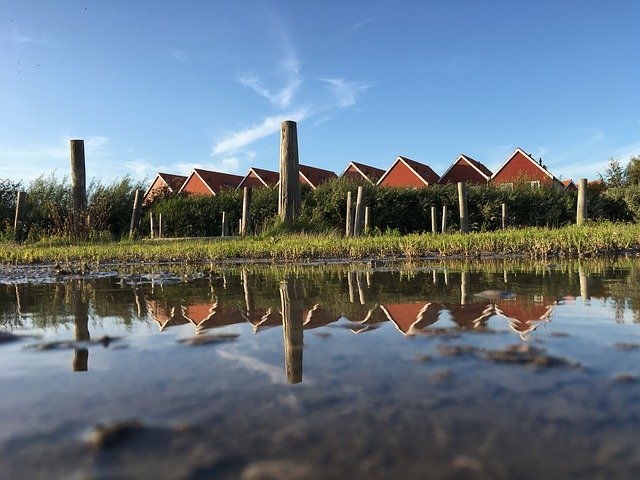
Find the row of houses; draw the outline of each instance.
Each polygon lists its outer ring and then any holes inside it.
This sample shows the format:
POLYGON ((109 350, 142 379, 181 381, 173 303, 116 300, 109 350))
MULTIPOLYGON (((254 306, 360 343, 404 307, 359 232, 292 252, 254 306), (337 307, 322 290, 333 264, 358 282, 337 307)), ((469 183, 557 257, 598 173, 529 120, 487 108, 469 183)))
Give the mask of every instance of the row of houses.
MULTIPOLYGON (((391 166, 386 170, 356 162, 350 162, 340 176, 368 182, 381 187, 404 187, 423 188, 435 184, 448 184, 460 182, 509 186, 521 181, 529 182, 533 187, 548 186, 558 189, 577 190, 576 186, 572 180, 561 181, 548 171, 541 159, 537 161, 529 154, 520 148, 516 149, 494 173, 483 164, 462 153, 441 177, 430 166, 399 155, 391 166)), ((216 195, 221 189, 241 189, 245 187, 259 188, 276 186, 279 181, 279 172, 253 167, 243 176, 194 168, 189 177, 164 173, 158 173, 143 198, 146 205, 161 193, 181 193, 207 195, 216 195)), ((306 184, 312 189, 329 180, 338 178, 337 174, 331 171, 306 165, 299 165, 300 184, 306 184)))

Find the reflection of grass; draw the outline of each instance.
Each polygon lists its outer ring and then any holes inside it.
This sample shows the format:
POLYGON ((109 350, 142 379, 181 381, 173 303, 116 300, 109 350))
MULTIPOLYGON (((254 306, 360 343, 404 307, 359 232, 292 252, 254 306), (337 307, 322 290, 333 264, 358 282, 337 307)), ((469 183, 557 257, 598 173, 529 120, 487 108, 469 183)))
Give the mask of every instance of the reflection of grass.
POLYGON ((17 263, 86 261, 91 262, 112 260, 130 262, 153 261, 194 261, 228 259, 265 259, 291 261, 324 258, 342 258, 395 257, 414 258, 428 256, 474 256, 487 253, 502 254, 518 254, 532 258, 543 258, 548 255, 593 255, 640 246, 640 228, 636 225, 601 223, 579 227, 571 226, 557 229, 531 228, 492 232, 482 232, 466 234, 450 233, 440 235, 424 234, 414 234, 405 236, 385 235, 346 239, 336 234, 294 234, 265 237, 231 238, 223 240, 191 239, 173 241, 163 240, 152 242, 130 240, 108 243, 71 244, 63 240, 42 242, 22 245, 8 244, 0 245, 0 261, 17 263))

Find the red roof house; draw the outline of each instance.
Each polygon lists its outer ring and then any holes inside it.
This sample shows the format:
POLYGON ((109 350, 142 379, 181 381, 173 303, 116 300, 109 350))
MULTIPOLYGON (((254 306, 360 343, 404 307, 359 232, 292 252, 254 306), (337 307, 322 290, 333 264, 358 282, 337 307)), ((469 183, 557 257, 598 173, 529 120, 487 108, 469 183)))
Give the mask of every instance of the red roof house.
POLYGON ((178 192, 186 180, 186 176, 165 173, 159 172, 145 193, 143 199, 143 205, 147 205, 155 198, 161 195, 169 193, 170 194, 178 192))
POLYGON ((577 185, 574 183, 572 179, 562 180, 562 182, 565 191, 577 191, 578 189, 577 185))
POLYGON ((351 161, 340 176, 350 178, 356 180, 360 180, 364 179, 373 184, 376 184, 379 179, 385 174, 384 170, 360 163, 351 161))
POLYGON ((242 189, 245 187, 261 188, 262 187, 273 187, 279 182, 279 173, 277 172, 258 168, 252 167, 238 185, 238 189, 242 189))
POLYGON ((561 182, 550 173, 543 164, 541 160, 538 162, 520 148, 516 148, 514 152, 491 177, 490 184, 495 185, 512 185, 519 182, 528 182, 533 186, 540 186, 545 185, 560 189, 564 188, 561 182))
POLYGON ((231 190, 237 188, 243 177, 236 175, 199 169, 194 169, 180 189, 180 192, 184 192, 190 194, 215 196, 221 189, 227 189, 231 190))
POLYGON ((383 187, 409 187, 422 188, 438 182, 439 177, 429 166, 401 156, 398 156, 396 160, 377 182, 377 185, 383 187))
POLYGON ((321 184, 332 179, 337 178, 337 175, 331 171, 309 166, 303 165, 299 165, 299 173, 301 184, 307 184, 314 190, 321 184))
POLYGON ((485 165, 461 153, 456 160, 442 176, 439 180, 439 183, 444 184, 463 182, 478 184, 487 184, 491 177, 492 173, 485 165))

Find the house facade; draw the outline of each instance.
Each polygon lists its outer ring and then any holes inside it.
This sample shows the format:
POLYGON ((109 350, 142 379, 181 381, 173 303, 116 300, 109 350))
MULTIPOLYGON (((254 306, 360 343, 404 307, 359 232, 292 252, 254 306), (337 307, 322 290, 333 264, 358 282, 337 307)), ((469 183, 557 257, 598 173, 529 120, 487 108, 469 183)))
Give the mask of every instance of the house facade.
POLYGON ((442 176, 438 182, 442 184, 454 184, 459 182, 463 182, 484 185, 488 183, 492 173, 485 165, 464 154, 460 154, 456 160, 442 176))
POLYGON ((379 168, 351 161, 340 176, 341 178, 346 177, 358 181, 365 180, 372 184, 376 184, 380 178, 384 175, 385 171, 379 168))
POLYGON ((245 187, 259 188, 266 187, 270 188, 278 184, 279 179, 279 173, 277 172, 258 168, 252 167, 239 184, 237 188, 242 189, 245 187))
POLYGON ((337 179, 337 175, 331 171, 300 164, 299 167, 299 176, 301 184, 307 184, 314 190, 321 184, 333 179, 337 179))
POLYGON ((180 191, 192 195, 216 195, 220 190, 225 189, 231 190, 236 189, 244 177, 236 175, 200 169, 194 169, 182 186, 180 191))
POLYGON ((381 187, 406 187, 423 188, 438 182, 439 177, 429 166, 407 158, 399 156, 391 166, 378 181, 377 185, 381 187))
POLYGON ((160 195, 171 194, 178 192, 186 180, 186 176, 177 175, 159 172, 154 179, 150 186, 145 193, 143 199, 143 205, 147 205, 160 195))
POLYGON ((543 164, 541 160, 537 161, 529 154, 517 147, 514 152, 492 176, 489 183, 492 185, 512 186, 518 183, 523 182, 529 183, 533 187, 547 186, 559 189, 564 189, 563 185, 555 176, 551 174, 543 164))

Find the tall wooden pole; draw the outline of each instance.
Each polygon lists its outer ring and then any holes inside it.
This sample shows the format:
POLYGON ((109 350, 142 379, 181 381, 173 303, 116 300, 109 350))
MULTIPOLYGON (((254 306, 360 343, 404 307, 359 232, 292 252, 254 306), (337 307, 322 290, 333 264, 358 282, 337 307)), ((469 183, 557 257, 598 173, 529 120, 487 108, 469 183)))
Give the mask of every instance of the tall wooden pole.
POLYGON ((87 203, 86 190, 85 155, 83 140, 73 139, 70 142, 71 172, 72 206, 72 222, 73 234, 76 239, 84 237, 86 233, 86 219, 85 221, 87 203))
POLYGON ((447 227, 447 217, 448 209, 447 205, 443 205, 442 210, 442 217, 441 232, 445 234, 447 227))
POLYGON ((354 225, 353 218, 352 191, 347 192, 346 214, 345 237, 348 238, 353 236, 353 229, 354 225))
POLYGON ((293 281, 285 280, 280 283, 281 308, 283 321, 284 352, 285 354, 285 370, 287 382, 291 384, 302 382, 303 360, 303 312, 304 308, 303 301, 299 294, 293 281))
POLYGON ((21 241, 23 237, 25 215, 26 195, 25 191, 19 191, 17 194, 16 207, 14 223, 14 235, 16 241, 21 241))
POLYGON ((364 225, 364 196, 363 187, 359 186, 357 190, 357 198, 356 203, 354 223, 353 234, 355 236, 360 236, 362 233, 364 225))
POLYGON ((244 187, 243 192, 243 205, 242 209, 241 230, 241 235, 248 235, 250 230, 251 199, 252 195, 252 187, 244 187))
POLYGON ((466 184, 463 182, 458 182, 458 198, 459 202, 460 222, 460 233, 469 233, 469 219, 468 215, 467 194, 466 184))
POLYGON ((279 203, 278 211, 281 219, 285 225, 291 225, 297 218, 300 210, 301 202, 300 189, 299 166, 298 144, 297 137, 297 124, 293 121, 283 121, 281 125, 280 164, 279 203))
POLYGON ((137 231, 139 227, 141 216, 142 200, 143 194, 142 190, 136 190, 135 194, 132 215, 130 225, 130 237, 133 237, 137 231))
POLYGON ((508 225, 508 221, 507 204, 502 202, 501 207, 501 226, 502 230, 506 229, 508 225))
POLYGON ((577 225, 583 225, 587 218, 587 199, 586 195, 587 189, 587 179, 583 178, 579 180, 578 187, 577 212, 576 221, 577 225))
POLYGON ((435 206, 431 206, 431 229, 433 234, 437 234, 437 217, 436 208, 435 206))

